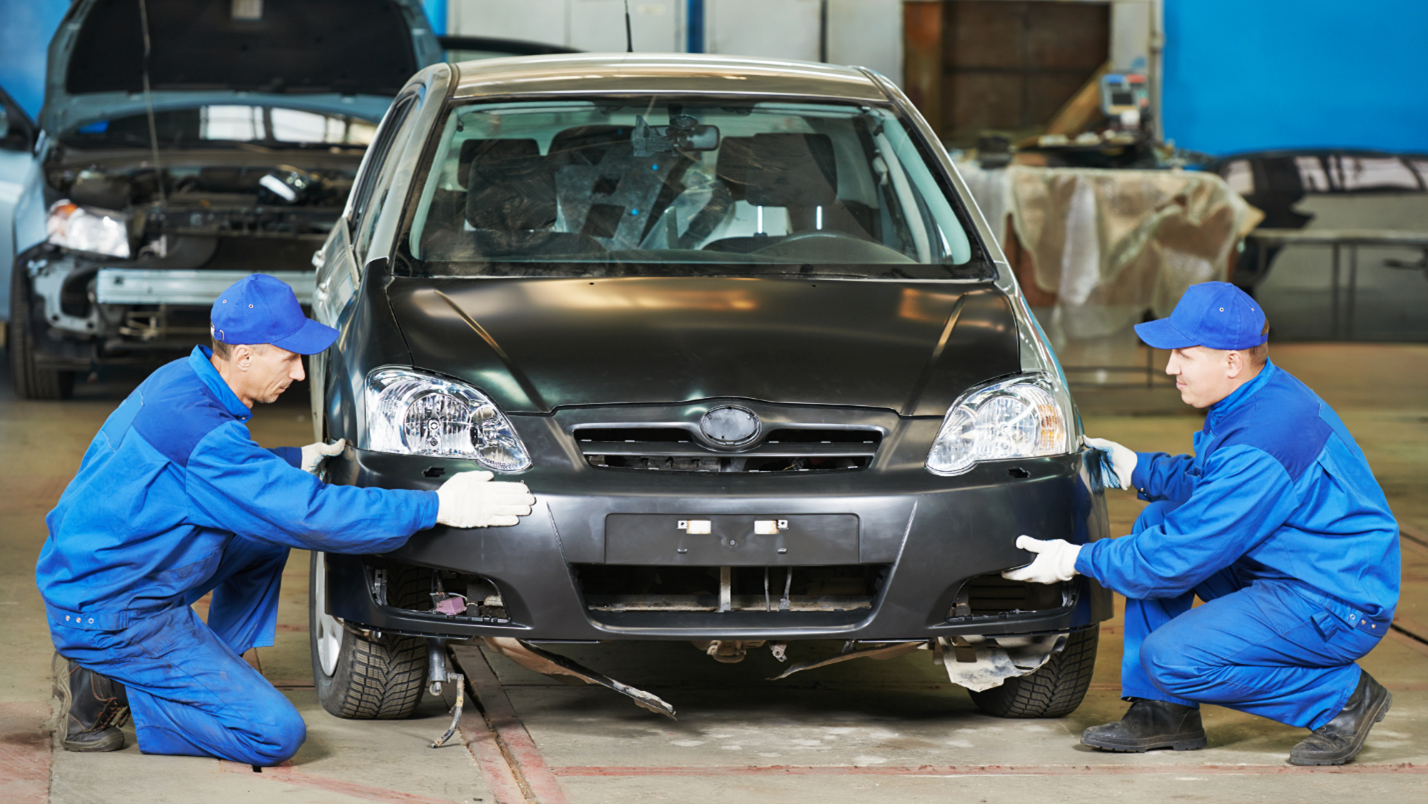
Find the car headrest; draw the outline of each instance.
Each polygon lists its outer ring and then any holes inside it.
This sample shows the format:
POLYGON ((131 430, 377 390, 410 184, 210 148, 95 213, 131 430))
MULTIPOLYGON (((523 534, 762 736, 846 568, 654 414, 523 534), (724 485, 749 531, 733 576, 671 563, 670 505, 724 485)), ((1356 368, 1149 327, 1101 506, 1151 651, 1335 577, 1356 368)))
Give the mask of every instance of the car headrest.
POLYGON ((630 143, 633 127, 610 125, 585 125, 564 130, 553 136, 547 158, 562 164, 575 164, 598 165, 611 150, 620 145, 630 143))
POLYGON ((462 147, 462 159, 470 158, 467 182, 466 219, 474 228, 501 231, 540 230, 552 227, 557 219, 557 200, 554 174, 534 139, 484 139, 467 141, 462 147))
POLYGON ((837 175, 831 139, 828 135, 797 133, 761 133, 748 137, 725 137, 720 147, 716 172, 729 188, 735 200, 745 200, 752 205, 777 207, 830 205, 837 199, 837 175))

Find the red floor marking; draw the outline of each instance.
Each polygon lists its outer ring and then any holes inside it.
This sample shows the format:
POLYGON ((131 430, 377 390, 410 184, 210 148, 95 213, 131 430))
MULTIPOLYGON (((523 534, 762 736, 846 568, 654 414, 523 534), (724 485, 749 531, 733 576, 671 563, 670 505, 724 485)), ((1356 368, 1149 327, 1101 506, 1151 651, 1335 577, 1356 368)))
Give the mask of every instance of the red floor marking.
POLYGON ((0 800, 10 804, 47 804, 51 763, 51 738, 44 722, 51 716, 48 703, 28 702, 0 703, 0 800))
POLYGON ((556 774, 552 773, 479 648, 454 648, 469 683, 477 696, 491 726, 504 744, 535 799, 543 804, 567 804, 556 774))
POLYGON ((1343 773, 1352 774, 1387 774, 1391 773, 1428 774, 1428 766, 1405 763, 1392 765, 1350 765, 1325 767, 1302 767, 1286 765, 1177 765, 1155 766, 1119 765, 1077 766, 904 766, 900 767, 808 766, 607 767, 597 766, 572 766, 555 768, 554 773, 561 777, 738 776, 800 775, 817 776, 1029 776, 1163 774, 1198 775, 1262 775, 1343 773))
POLYGON ((219 760, 221 770, 230 773, 246 774, 254 778, 283 782, 297 786, 333 792, 368 800, 382 802, 401 802, 405 804, 460 804, 447 799, 438 799, 304 773, 287 764, 264 768, 261 773, 255 773, 249 765, 219 760))

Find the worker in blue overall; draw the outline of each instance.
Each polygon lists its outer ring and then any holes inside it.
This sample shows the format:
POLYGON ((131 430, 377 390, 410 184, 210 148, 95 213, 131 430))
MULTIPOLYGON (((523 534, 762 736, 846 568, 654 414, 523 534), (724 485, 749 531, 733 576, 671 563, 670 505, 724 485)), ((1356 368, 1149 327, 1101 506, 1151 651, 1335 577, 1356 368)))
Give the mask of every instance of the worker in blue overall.
POLYGON ((1290 753, 1294 765, 1341 765, 1358 755, 1370 730, 1389 710, 1392 695, 1355 663, 1387 633, 1399 596, 1400 556, 1396 522, 1362 452, 1335 413, 1304 384, 1269 361, 1265 317, 1254 300, 1229 283, 1209 282, 1190 287, 1169 318, 1140 324, 1136 332, 1151 347, 1172 350, 1167 366, 1185 403, 1207 411, 1205 425, 1194 437, 1195 455, 1139 454, 1111 441, 1085 439, 1104 454, 1118 485, 1149 501, 1129 536, 1081 545, 1019 537, 1017 545, 1038 555, 1028 567, 1003 573, 1009 579, 1052 584, 1083 574, 1127 597, 1121 695, 1132 704, 1122 721, 1086 729, 1083 744, 1108 751, 1137 752, 1160 748, 1195 750, 1208 744, 1198 708, 1203 703, 1224 706, 1312 730, 1290 753), (1197 594, 1205 604, 1191 608, 1197 594))
POLYGON ((253 441, 246 426, 255 402, 272 403, 294 382, 304 379, 301 356, 319 353, 335 342, 336 330, 306 318, 290 287, 270 276, 252 274, 224 291, 211 310, 213 349, 202 347, 154 372, 111 414, 84 455, 78 472, 47 519, 49 534, 38 559, 37 578, 56 651, 56 686, 68 718, 62 744, 69 751, 108 751, 123 748, 121 726, 131 711, 141 752, 214 757, 256 765, 274 765, 294 755, 305 738, 305 724, 294 706, 241 657, 250 648, 273 645, 282 570, 292 547, 338 553, 383 553, 402 546, 414 532, 440 524, 460 528, 514 525, 535 503, 524 484, 492 482, 490 472, 459 472, 434 492, 329 486, 314 476, 323 458, 343 452, 344 442, 264 450, 253 441), (189 606, 209 592, 213 594, 206 624, 189 606))

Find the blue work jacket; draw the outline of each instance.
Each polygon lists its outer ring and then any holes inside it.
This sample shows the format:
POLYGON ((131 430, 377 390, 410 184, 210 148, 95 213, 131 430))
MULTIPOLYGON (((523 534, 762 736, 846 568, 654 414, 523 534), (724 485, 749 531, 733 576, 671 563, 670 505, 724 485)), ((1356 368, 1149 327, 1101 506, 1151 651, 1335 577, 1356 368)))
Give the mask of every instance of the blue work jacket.
POLYGON ((1375 622, 1388 623, 1399 598, 1400 560, 1397 524, 1365 457, 1334 411, 1299 380, 1268 362, 1258 376, 1209 409, 1203 429, 1193 436, 1195 455, 1140 454, 1131 480, 1142 500, 1180 503, 1162 523, 1131 536, 1095 542, 1080 550, 1075 569, 1125 596, 1139 599, 1174 597, 1191 590, 1214 573, 1231 566, 1246 585, 1257 579, 1284 580, 1344 603, 1375 622))
POLYGON ((215 571, 226 543, 236 535, 279 545, 341 553, 382 553, 402 546, 413 532, 435 525, 438 505, 436 492, 374 489, 327 485, 300 468, 300 449, 264 450, 253 441, 245 424, 252 415, 211 364, 209 350, 198 346, 189 357, 171 362, 150 375, 110 416, 85 453, 79 471, 47 518, 49 536, 39 555, 36 581, 48 605, 67 612, 119 614, 178 605, 189 591, 199 588, 215 571))

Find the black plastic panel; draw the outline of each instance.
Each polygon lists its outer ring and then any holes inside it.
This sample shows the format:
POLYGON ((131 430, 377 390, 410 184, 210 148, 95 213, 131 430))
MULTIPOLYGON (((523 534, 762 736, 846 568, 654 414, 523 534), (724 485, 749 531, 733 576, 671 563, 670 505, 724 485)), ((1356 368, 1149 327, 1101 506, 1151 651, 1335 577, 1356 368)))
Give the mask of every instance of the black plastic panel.
POLYGON ((605 519, 606 564, 713 566, 805 566, 855 564, 859 559, 859 518, 850 514, 788 516, 784 514, 752 515, 724 515, 612 514, 605 519), (710 522, 710 533, 706 535, 691 534, 679 528, 679 524, 692 521, 710 522), (764 535, 756 533, 756 520, 786 524, 777 533, 764 535))

